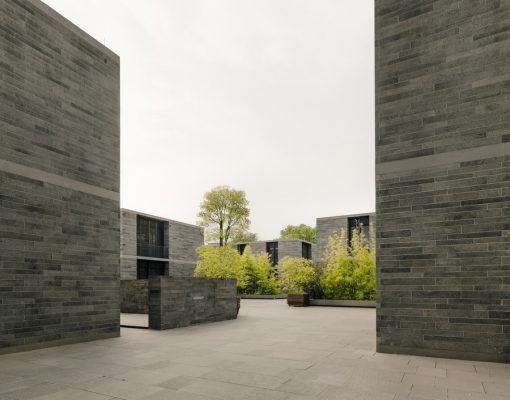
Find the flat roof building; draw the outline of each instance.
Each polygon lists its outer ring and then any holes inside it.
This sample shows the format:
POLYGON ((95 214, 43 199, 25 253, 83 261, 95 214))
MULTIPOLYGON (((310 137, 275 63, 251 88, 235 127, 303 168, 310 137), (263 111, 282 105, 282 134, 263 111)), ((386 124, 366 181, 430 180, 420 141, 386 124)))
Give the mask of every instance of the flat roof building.
POLYGON ((246 242, 233 243, 232 245, 242 254, 246 246, 250 246, 253 252, 256 253, 265 252, 269 254, 273 266, 279 263, 279 261, 285 257, 301 257, 309 259, 312 259, 313 255, 314 244, 301 239, 275 239, 273 240, 246 242))
POLYGON ((317 244, 314 256, 314 260, 320 262, 325 261, 326 252, 329 238, 333 233, 340 233, 342 229, 345 230, 347 242, 349 243, 354 229, 361 229, 368 243, 371 241, 371 232, 375 232, 375 213, 370 213, 345 215, 316 218, 316 232, 317 244))
POLYGON ((183 277, 193 275, 197 260, 196 248, 204 244, 204 229, 198 226, 164 218, 126 209, 121 209, 121 266, 120 270, 121 280, 147 279, 153 275, 167 275, 183 277))

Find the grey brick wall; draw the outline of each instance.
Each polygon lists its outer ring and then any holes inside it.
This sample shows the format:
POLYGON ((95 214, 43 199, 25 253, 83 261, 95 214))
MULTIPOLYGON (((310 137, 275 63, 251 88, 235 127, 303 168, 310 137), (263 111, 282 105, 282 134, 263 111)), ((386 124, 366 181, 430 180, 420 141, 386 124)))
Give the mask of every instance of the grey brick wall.
POLYGON ((203 228, 197 226, 179 222, 177 221, 169 220, 169 232, 170 240, 169 247, 170 265, 169 271, 170 275, 183 277, 188 276, 193 276, 194 271, 198 258, 196 248, 204 244, 204 235, 203 228))
MULTIPOLYGON (((365 215, 369 217, 370 225, 373 226, 373 230, 375 231, 376 219, 375 213, 366 213, 364 214, 357 214, 336 216, 319 218, 316 219, 316 227, 317 235, 316 233, 317 242, 314 257, 314 261, 321 262, 325 261, 326 250, 330 236, 335 232, 340 233, 343 228, 347 233, 348 227, 348 217, 366 216, 365 215)), ((368 240, 370 240, 369 236, 368 240)))
POLYGON ((137 224, 136 213, 129 210, 121 209, 120 216, 120 252, 121 256, 120 261, 120 276, 121 280, 136 280, 137 274, 137 262, 136 258, 137 252, 137 242, 136 238, 137 230, 137 224))
POLYGON ((510 104, 510 36, 506 27, 510 26, 510 3, 501 1, 418 1, 376 0, 376 140, 378 280, 377 351, 493 361, 510 361, 510 144, 508 111, 510 104))
MULTIPOLYGON (((279 260, 281 260, 285 257, 302 257, 302 241, 298 239, 291 239, 287 240, 278 240, 278 250, 279 260)), ((313 249, 312 254, 313 256, 313 249)))
POLYGON ((119 334, 119 58, 38 0, 2 0, 0 6, 0 217, 0 353, 9 352, 115 336, 119 334))
POLYGON ((229 280, 198 278, 157 277, 149 279, 149 328, 161 330, 187 326, 194 324, 232 319, 237 318, 237 289, 235 280, 229 280))
MULTIPOLYGON (((266 252, 266 242, 258 241, 257 242, 253 242, 247 243, 246 244, 250 246, 254 254, 262 252, 266 252)), ((238 244, 233 244, 233 246, 236 246, 238 244)))

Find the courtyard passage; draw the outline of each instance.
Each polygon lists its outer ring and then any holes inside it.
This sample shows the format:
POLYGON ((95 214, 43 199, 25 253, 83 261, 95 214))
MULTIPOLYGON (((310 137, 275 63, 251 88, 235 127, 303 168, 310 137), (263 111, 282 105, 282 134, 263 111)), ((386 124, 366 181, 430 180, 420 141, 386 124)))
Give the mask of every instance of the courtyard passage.
POLYGON ((313 399, 392 400, 404 399, 493 400, 510 399, 510 365, 375 353, 375 309, 313 307, 303 308, 289 308, 283 300, 243 300, 239 319, 166 331, 158 331, 124 328, 119 338, 0 356, 0 399, 77 400, 133 399, 156 400, 249 400, 309 400, 313 399))

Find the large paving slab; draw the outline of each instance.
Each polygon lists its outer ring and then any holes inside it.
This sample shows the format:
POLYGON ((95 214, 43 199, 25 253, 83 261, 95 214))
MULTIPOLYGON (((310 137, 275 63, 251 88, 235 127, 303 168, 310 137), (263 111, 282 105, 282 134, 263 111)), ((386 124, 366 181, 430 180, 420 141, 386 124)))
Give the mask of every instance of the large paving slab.
POLYGON ((510 400, 510 365, 375 353, 375 309, 366 309, 322 307, 290 308, 281 300, 243 300, 239 319, 164 331, 122 329, 122 337, 0 356, 0 399, 52 399, 105 400, 109 399, 178 400, 236 399, 249 400, 333 400, 414 399, 465 400, 510 400))

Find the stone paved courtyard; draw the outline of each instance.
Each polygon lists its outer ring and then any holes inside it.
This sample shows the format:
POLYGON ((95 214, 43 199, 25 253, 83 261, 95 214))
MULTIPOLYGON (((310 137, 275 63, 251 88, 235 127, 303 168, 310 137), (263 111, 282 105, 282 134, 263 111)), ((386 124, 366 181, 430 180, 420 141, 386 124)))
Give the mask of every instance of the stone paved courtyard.
POLYGON ((0 356, 0 399, 91 400, 117 399, 172 400, 241 399, 248 400, 367 399, 396 400, 400 399, 499 400, 510 399, 510 365, 382 354, 375 354, 375 309, 325 308, 324 307, 288 308, 284 301, 260 300, 243 300, 239 319, 168 331, 124 329, 120 338, 0 356))

